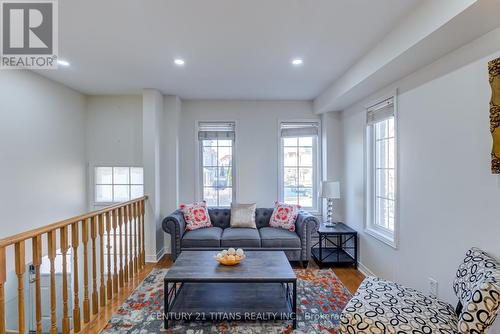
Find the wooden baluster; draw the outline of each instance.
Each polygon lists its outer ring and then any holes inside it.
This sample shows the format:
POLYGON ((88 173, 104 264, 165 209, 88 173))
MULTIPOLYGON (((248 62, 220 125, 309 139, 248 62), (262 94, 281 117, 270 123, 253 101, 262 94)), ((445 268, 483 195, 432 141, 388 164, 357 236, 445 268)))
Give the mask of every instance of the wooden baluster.
MULTIPOLYGON (((90 315, 89 298, 88 279, 89 275, 88 270, 88 250, 87 246, 88 242, 88 224, 89 220, 86 219, 82 221, 82 239, 84 260, 84 290, 83 311, 84 323, 88 323, 90 320, 90 315)), ((91 221, 91 226, 95 226, 95 217, 93 217, 91 221)), ((93 270, 94 276, 96 272, 95 266, 93 266, 93 270)), ((95 263, 95 252, 93 258, 93 263, 95 263)), ((94 229, 94 241, 95 239, 95 227, 94 229)), ((97 296, 96 298, 96 305, 97 303, 97 296)), ((94 277, 94 283, 95 281, 95 275, 94 277)), ((95 246, 93 250, 95 251, 95 246)), ((97 290, 95 287, 95 291, 97 290)))
POLYGON ((24 304, 24 283, 25 261, 25 243, 26 242, 22 241, 15 244, 15 271, 17 276, 18 282, 18 329, 19 333, 25 333, 25 327, 24 304))
POLYGON ((128 283, 129 279, 128 262, 128 232, 127 234, 128 226, 128 210, 126 206, 124 206, 123 209, 123 215, 124 235, 123 237, 124 241, 124 284, 128 283))
POLYGON ((124 284, 123 269, 123 251, 122 242, 123 236, 122 232, 123 232, 122 228, 123 224, 123 219, 122 208, 118 208, 120 209, 117 209, 117 215, 119 230, 119 284, 120 288, 123 288, 124 284))
POLYGON ((133 245, 133 237, 134 239, 133 230, 133 215, 132 208, 129 204, 128 207, 129 218, 130 226, 129 224, 130 231, 129 246, 130 254, 129 265, 129 269, 130 279, 132 280, 134 276, 134 265, 133 258, 134 260, 133 245))
POLYGON ((137 274, 138 272, 138 247, 137 242, 138 244, 137 217, 137 202, 133 204, 134 228, 134 273, 137 274))
POLYGON ((5 249, 4 247, 0 247, 0 334, 4 334, 6 333, 5 324, 5 298, 4 287, 6 280, 6 264, 5 249))
POLYGON ((91 226, 92 251, 92 314, 97 314, 99 305, 98 303, 97 274, 97 269, 96 246, 96 241, 98 225, 97 218, 95 215, 92 219, 91 226))
POLYGON ((138 234, 138 261, 139 269, 141 269, 143 268, 142 257, 142 233, 140 221, 141 202, 137 202, 137 206, 138 210, 137 214, 138 234))
POLYGON ((68 236, 67 234, 68 230, 67 226, 60 228, 60 242, 62 257, 62 287, 63 305, 62 334, 69 334, 69 327, 68 306, 68 299, 67 268, 67 259, 66 259, 68 248, 68 236))
POLYGON ((71 244, 73 251, 73 283, 74 285, 73 290, 74 294, 73 309, 73 329, 74 333, 78 333, 81 329, 80 315, 79 300, 79 292, 78 269, 78 257, 79 235, 79 222, 71 224, 71 244))
POLYGON ((51 321, 50 334, 58 334, 57 322, 56 313, 56 280, 55 269, 56 247, 56 231, 49 231, 48 234, 48 255, 50 262, 50 301, 51 299, 50 307, 51 321))
POLYGON ((32 238, 32 250, 33 264, 35 272, 35 308, 36 332, 38 334, 42 334, 42 313, 41 296, 40 273, 40 268, 42 261, 42 242, 41 235, 38 235, 32 238))
POLYGON ((107 298, 111 300, 113 291, 112 287, 111 256, 111 244, 110 240, 111 226, 110 212, 108 211, 105 216, 106 222, 106 227, 107 247, 106 245, 107 253, 107 298))
POLYGON ((99 227, 100 249, 100 303, 101 307, 105 306, 106 304, 106 290, 104 278, 105 274, 104 273, 104 221, 104 215, 100 213, 99 218, 99 227))
POLYGON ((145 227, 144 223, 145 211, 145 200, 142 200, 141 203, 141 220, 142 236, 142 262, 144 266, 145 264, 145 227))
POLYGON ((113 293, 117 294, 118 290, 118 280, 117 261, 117 253, 118 249, 117 238, 117 229, 118 211, 116 210, 112 210, 114 211, 111 211, 112 220, 113 236, 113 293))

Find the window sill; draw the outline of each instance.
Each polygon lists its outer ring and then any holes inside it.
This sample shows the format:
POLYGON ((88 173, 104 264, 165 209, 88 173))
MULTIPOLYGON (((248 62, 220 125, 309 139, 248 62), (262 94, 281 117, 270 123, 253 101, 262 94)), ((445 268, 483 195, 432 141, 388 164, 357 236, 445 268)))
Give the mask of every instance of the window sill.
POLYGON ((391 247, 395 249, 397 249, 397 242, 394 233, 392 235, 388 235, 388 233, 385 233, 377 229, 366 227, 365 230, 366 233, 382 242, 391 247))

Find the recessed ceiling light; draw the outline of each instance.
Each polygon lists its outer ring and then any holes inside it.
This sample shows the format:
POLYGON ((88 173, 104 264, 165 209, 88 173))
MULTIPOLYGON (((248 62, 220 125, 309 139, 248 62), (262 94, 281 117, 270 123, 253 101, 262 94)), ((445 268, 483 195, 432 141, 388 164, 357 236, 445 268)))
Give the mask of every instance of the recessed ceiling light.
POLYGON ((174 60, 174 63, 179 66, 183 66, 185 63, 186 62, 182 59, 178 58, 174 60))
POLYGON ((295 66, 299 66, 303 64, 303 60, 300 58, 296 58, 292 60, 291 63, 295 66))
POLYGON ((70 64, 69 62, 65 60, 60 59, 57 61, 58 65, 59 65, 67 67, 71 65, 70 64))

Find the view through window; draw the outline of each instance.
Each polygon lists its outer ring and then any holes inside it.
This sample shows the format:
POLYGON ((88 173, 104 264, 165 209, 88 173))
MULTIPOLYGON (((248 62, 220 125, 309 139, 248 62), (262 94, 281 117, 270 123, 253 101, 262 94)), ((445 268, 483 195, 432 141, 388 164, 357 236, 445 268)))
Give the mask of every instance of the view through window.
POLYGON ((281 172, 282 178, 280 191, 284 202, 288 204, 297 204, 304 208, 317 210, 317 191, 318 169, 317 159, 318 123, 283 123, 281 126, 281 172))
POLYGON ((231 206, 230 205, 234 198, 234 165, 233 161, 234 145, 234 123, 200 123, 199 130, 201 165, 202 199, 206 201, 208 206, 223 207, 231 206))

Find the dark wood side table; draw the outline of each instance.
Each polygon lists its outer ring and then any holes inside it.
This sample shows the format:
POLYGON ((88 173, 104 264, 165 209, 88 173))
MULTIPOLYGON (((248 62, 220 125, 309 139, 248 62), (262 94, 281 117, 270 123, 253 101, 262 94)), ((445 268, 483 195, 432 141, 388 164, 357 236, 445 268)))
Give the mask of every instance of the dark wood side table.
POLYGON ((357 270, 358 242, 357 232, 343 223, 337 223, 335 227, 326 227, 326 223, 321 223, 317 232, 320 240, 312 247, 312 257, 320 267, 331 265, 353 265, 357 270))

